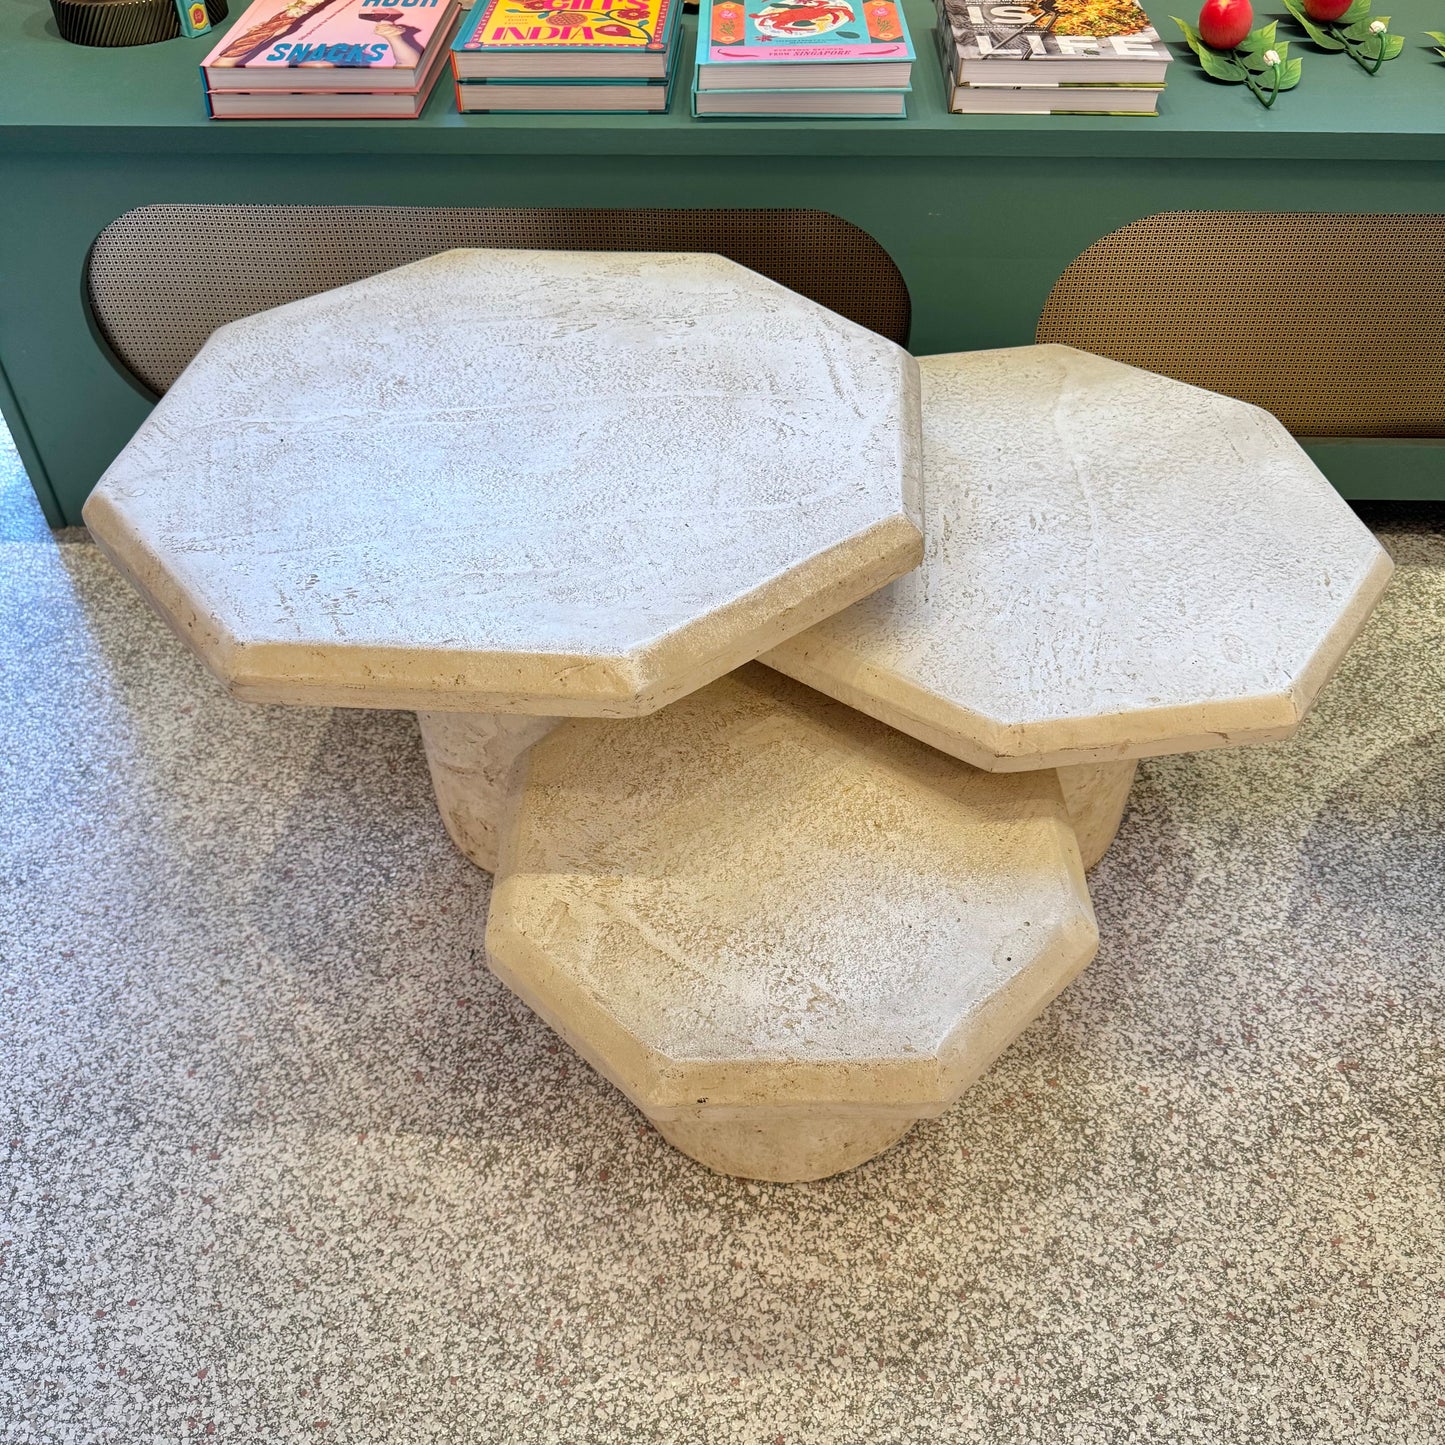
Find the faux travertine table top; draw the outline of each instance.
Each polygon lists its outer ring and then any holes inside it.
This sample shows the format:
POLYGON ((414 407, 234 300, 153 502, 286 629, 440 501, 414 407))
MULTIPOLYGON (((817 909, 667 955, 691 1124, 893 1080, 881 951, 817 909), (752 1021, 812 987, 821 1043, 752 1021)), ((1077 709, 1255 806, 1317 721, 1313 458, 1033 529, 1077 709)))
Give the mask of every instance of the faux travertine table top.
POLYGON ((528 753, 493 892, 487 939, 492 966, 519 995, 655 1119, 700 1122, 694 1112, 802 1106, 881 1112, 897 1121, 894 1136, 913 1118, 942 1111, 1091 956, 1098 941, 1074 838, 1054 773, 999 777, 974 770, 761 667, 746 667, 643 721, 566 721, 528 753))
POLYGON ((1138 757, 1279 738, 1293 731, 1368 615, 1393 570, 1389 558, 1276 419, 1255 407, 1066 347, 1052 345, 923 358, 926 557, 924 567, 767 654, 765 662, 983 769, 1010 770, 1138 757))
POLYGON ((923 548, 913 514, 918 480, 917 366, 900 348, 727 259, 704 255, 455 250, 219 328, 90 496, 84 517, 99 542, 237 696, 262 702, 625 716, 648 711, 718 676, 917 565, 923 548))

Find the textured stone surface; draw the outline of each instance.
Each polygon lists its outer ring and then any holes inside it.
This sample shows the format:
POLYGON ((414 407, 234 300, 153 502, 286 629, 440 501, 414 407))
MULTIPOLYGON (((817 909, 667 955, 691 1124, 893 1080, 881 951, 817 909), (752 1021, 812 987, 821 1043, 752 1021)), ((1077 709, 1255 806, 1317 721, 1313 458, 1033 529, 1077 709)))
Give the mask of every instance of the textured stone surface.
POLYGON ((1293 731, 1364 622, 1390 576, 1390 559, 1277 421, 1257 408, 1067 347, 1053 345, 923 358, 926 562, 920 570, 767 654, 765 662, 981 768, 1004 770, 1126 759, 1282 738, 1293 731))
POLYGON ((1439 984, 1445 921, 1445 509, 1432 531, 1393 529, 1398 579, 1318 706, 1289 743, 1143 762, 1121 836, 1090 880, 1104 940, 1098 957, 946 1116, 921 1124, 877 1162, 817 1185, 766 1186, 709 1174, 670 1147, 485 969, 479 945, 490 884, 454 850, 438 822, 414 721, 408 714, 245 707, 218 691, 93 546, 53 543, 13 462, 0 448, 0 1429, 5 1445, 337 1445, 900 1445, 1424 1445, 1439 1436, 1445 1339, 1445 992, 1439 984))
POLYGON ((1074 837, 1056 779, 1048 773, 1003 778, 971 769, 762 668, 748 667, 642 722, 566 722, 531 750, 521 765, 515 813, 506 831, 486 939, 494 970, 575 1048, 624 1091, 677 1145, 721 1171, 775 1179, 817 1178, 860 1163, 901 1135, 915 1119, 943 1112, 1093 954, 1097 940, 1074 837))
POLYGON ((236 695, 253 701, 602 716, 642 714, 718 676, 918 564, 916 364, 897 346, 721 256, 467 250, 448 253, 221 327, 155 409, 87 503, 84 517, 98 541, 236 695))

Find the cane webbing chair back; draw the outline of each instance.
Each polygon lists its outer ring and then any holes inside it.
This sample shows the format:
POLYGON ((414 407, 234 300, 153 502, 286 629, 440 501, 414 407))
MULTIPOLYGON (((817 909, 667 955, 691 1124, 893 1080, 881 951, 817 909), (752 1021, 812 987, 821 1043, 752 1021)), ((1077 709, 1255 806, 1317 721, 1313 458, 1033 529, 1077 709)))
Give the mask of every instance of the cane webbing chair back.
POLYGON ((98 330, 116 358, 142 385, 158 395, 166 390, 216 326, 455 247, 706 252, 722 254, 903 345, 911 322, 908 290, 897 267, 879 243, 853 224, 829 213, 795 209, 529 209, 179 204, 145 206, 122 215, 99 235, 90 254, 87 282, 91 311, 98 330))
POLYGON ((1437 437, 1445 430, 1445 215, 1197 211, 1160 213, 1119 229, 1095 243, 1064 270, 1044 306, 1036 335, 1039 342, 1062 342, 1256 403, 1274 413, 1297 435, 1351 437, 1437 437))

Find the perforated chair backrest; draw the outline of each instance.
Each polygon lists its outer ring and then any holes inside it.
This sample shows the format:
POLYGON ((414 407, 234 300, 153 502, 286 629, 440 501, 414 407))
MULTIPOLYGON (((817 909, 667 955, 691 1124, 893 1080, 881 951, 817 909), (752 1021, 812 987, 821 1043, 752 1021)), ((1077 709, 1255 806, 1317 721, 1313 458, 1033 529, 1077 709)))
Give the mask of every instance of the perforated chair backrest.
POLYGON ((1047 300, 1036 331, 1039 342, 1062 342, 1256 403, 1272 411, 1298 436, 1445 436, 1445 215, 1165 212, 1133 223, 1099 240, 1065 269, 1047 300))
POLYGON ((513 209, 185 204, 144 206, 121 216, 100 234, 91 251, 87 279, 90 307, 98 329, 118 361, 155 394, 165 392, 217 325, 456 247, 707 252, 722 254, 905 346, 910 325, 910 300, 902 275, 881 244, 859 228, 832 214, 811 210, 513 209))

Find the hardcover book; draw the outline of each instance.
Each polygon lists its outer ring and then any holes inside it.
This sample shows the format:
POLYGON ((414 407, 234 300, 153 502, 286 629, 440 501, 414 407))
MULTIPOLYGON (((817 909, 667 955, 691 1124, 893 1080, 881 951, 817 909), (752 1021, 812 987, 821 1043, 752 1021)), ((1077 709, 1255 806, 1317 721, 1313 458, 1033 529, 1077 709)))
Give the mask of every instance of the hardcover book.
POLYGON ((1039 0, 1038 4, 988 3, 979 0, 938 0, 941 26, 951 38, 954 78, 961 82, 986 79, 1006 84, 1065 79, 1133 80, 1149 84, 1162 82, 1171 54, 1135 0, 1039 0))
POLYGON ((1156 114, 1161 87, 1134 88, 1109 84, 1101 85, 1044 85, 1015 86, 958 86, 953 91, 949 110, 956 114, 1094 114, 1139 116, 1156 114))
POLYGON ((460 113, 662 113, 670 108, 673 78, 642 80, 531 80, 498 79, 456 82, 457 107, 460 113))
POLYGON ((682 11, 682 0, 482 0, 452 46, 453 67, 457 80, 580 78, 665 79, 682 11))
POLYGON ((902 118, 906 116, 907 91, 871 88, 840 90, 813 88, 801 91, 761 90, 754 91, 718 90, 692 93, 694 118, 720 117, 743 118, 826 118, 831 119, 902 118))
POLYGON ((900 90, 909 87, 914 51, 901 7, 895 0, 826 0, 823 4, 802 0, 752 0, 757 9, 750 9, 738 0, 700 0, 696 88, 700 90, 820 89, 837 90, 868 88, 900 90))
POLYGON ((436 55, 443 54, 456 13, 452 0, 256 0, 200 64, 208 93, 239 92, 418 93, 431 78, 436 55))

